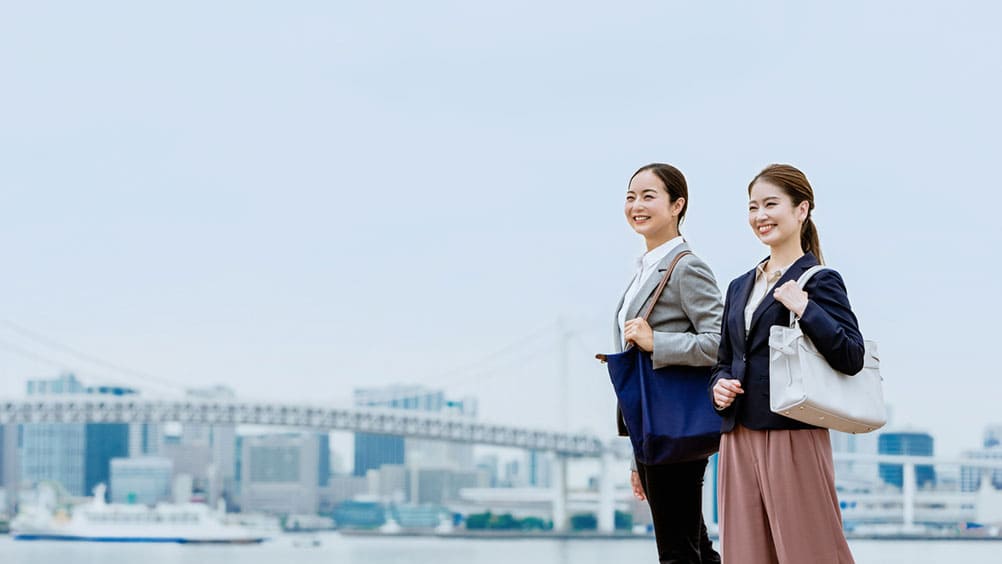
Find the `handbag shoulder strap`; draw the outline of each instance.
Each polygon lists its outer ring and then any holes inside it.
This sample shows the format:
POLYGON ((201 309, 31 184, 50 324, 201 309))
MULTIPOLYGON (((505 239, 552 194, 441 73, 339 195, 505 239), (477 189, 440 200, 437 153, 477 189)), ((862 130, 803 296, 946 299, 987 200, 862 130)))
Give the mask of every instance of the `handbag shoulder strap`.
POLYGON ((816 265, 811 267, 807 270, 799 277, 797 281, 798 287, 802 290, 806 285, 809 280, 817 273, 823 270, 832 270, 828 267, 823 265, 816 265))
MULTIPOLYGON (((814 265, 804 272, 797 280, 797 284, 800 289, 803 290, 810 279, 817 273, 823 270, 833 270, 828 267, 823 265, 814 265)), ((789 324, 792 328, 796 322, 796 315, 791 311, 790 314, 790 320, 789 324)))
POLYGON ((673 271, 678 263, 683 257, 694 254, 690 251, 686 250, 677 254, 666 271, 662 279, 653 294, 649 305, 643 317, 644 320, 647 321, 662 293, 673 271))

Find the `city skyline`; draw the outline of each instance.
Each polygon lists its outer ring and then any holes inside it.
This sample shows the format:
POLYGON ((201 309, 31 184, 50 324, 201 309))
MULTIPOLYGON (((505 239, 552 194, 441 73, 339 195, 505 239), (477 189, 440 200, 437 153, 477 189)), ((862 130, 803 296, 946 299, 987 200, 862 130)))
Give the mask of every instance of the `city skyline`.
MULTIPOLYGON (((50 8, 38 3, 8 5, 0 25, 0 69, 11 86, 0 93, 0 235, 2 318, 100 358, 188 388, 216 381, 250 397, 333 400, 357 385, 413 381, 482 399, 481 417, 613 435, 614 393, 594 353, 610 351, 613 313, 643 246, 621 216, 628 175, 648 161, 670 161, 687 175, 691 201, 682 231, 723 287, 767 254, 746 225, 747 183, 764 165, 780 160, 802 167, 817 192, 816 220, 826 258, 843 276, 864 336, 879 343, 886 395, 899 421, 929 429, 946 451, 961 452, 1002 389, 977 354, 957 353, 948 335, 961 318, 971 351, 991 350, 1002 303, 989 288, 997 269, 984 255, 1002 244, 996 213, 1002 194, 993 187, 1002 121, 1002 37, 996 30, 1002 8, 992 3, 845 3, 823 7, 775 2, 707 6, 648 1, 622 8, 595 1, 565 5, 518 1, 495 5, 314 3, 297 8, 229 2, 169 7, 113 2, 50 8), (567 398, 566 418, 551 405, 567 398), (515 342, 514 354, 491 356, 515 342)), ((23 356, 11 348, 40 352, 6 325, 0 331, 0 396, 16 392, 19 377, 48 377, 68 359, 23 356)))

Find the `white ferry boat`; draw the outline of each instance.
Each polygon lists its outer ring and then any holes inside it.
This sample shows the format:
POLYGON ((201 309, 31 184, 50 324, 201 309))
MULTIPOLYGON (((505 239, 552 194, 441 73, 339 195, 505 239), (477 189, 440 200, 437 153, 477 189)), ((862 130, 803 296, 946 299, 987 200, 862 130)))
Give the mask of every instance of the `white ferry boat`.
POLYGON ((221 511, 216 511, 203 504, 159 504, 152 508, 144 505, 110 504, 104 503, 104 487, 99 485, 92 501, 74 508, 71 515, 60 513, 55 514, 41 506, 26 507, 11 523, 11 536, 16 540, 42 540, 116 542, 199 543, 227 543, 248 544, 261 542, 266 539, 261 533, 242 526, 225 522, 221 511))

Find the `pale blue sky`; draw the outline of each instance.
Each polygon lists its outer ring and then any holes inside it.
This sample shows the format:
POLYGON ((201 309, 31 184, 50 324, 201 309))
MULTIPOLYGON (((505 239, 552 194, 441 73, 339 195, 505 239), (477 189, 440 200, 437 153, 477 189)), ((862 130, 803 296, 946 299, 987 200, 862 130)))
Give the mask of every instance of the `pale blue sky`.
MULTIPOLYGON (((195 2, 164 4, 8 2, 0 7, 0 241, 2 317, 110 361, 184 385, 229 384, 248 397, 344 399, 355 386, 417 381, 480 397, 484 418, 535 425, 559 425, 553 403, 566 394, 572 426, 611 435, 612 388, 590 354, 610 347, 613 309, 642 246, 621 215, 627 177, 640 165, 659 160, 679 165, 689 179, 692 200, 684 233, 724 286, 766 254, 746 225, 746 182, 769 162, 790 162, 805 170, 817 190, 817 221, 828 262, 843 273, 866 336, 880 343, 886 387, 896 423, 931 430, 945 454, 978 444, 984 424, 998 421, 999 374, 990 359, 1002 310, 998 296, 998 174, 1002 120, 1002 9, 989 2, 844 2, 832 5, 719 3, 195 2), (560 391, 555 322, 560 317, 573 331, 570 391, 560 391), (505 353, 481 360, 514 341, 523 358, 505 353)), ((93 379, 108 372, 47 349, 4 326, 0 341, 42 354, 48 362, 0 350, 1 391, 19 394, 25 378, 51 376, 64 364, 93 379)))

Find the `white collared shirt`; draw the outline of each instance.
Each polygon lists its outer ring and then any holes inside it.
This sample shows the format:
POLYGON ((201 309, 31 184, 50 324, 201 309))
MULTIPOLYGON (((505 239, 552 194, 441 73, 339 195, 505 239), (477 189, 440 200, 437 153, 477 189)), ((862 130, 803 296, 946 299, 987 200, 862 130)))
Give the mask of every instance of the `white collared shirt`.
MULTIPOLYGON (((637 260, 637 272, 625 294, 622 306, 618 314, 619 327, 622 337, 626 320, 626 315, 630 305, 646 282, 657 270, 657 264, 678 246, 685 242, 683 237, 679 236, 668 241, 649 251, 637 260)), ((625 339, 622 344, 625 349, 625 339)))
POLYGON ((749 331, 754 312, 767 295, 768 291, 774 287, 776 283, 783 275, 789 267, 779 269, 771 273, 767 273, 765 269, 766 262, 762 262, 756 268, 756 274, 753 287, 748 299, 744 313, 745 331, 749 331))

